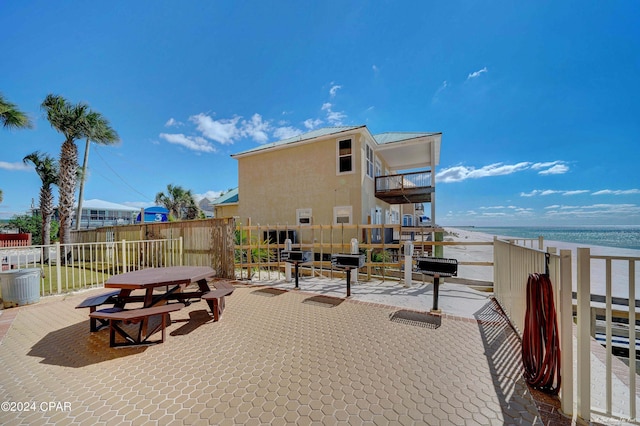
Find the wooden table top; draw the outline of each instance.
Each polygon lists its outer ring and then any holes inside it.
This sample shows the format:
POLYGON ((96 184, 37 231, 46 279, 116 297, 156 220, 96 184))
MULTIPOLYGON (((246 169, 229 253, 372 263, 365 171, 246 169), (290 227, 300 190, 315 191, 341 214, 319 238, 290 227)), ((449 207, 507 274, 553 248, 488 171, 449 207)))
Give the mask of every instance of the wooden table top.
POLYGON ((187 284, 215 276, 215 271, 213 268, 204 266, 172 266, 174 267, 154 268, 148 268, 112 276, 105 283, 105 287, 110 288, 126 288, 135 289, 164 286, 168 285, 187 284))

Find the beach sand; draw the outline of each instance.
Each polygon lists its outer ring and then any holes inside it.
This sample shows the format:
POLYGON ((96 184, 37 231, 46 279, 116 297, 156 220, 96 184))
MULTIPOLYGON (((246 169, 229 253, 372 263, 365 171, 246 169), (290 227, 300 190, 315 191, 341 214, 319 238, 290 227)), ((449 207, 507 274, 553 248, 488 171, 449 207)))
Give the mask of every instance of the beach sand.
MULTIPOLYGON (((617 248, 564 242, 560 241, 544 240, 543 247, 545 251, 551 247, 556 248, 558 252, 562 250, 572 250, 572 270, 573 292, 577 291, 577 248, 589 248, 591 255, 633 257, 640 260, 640 250, 617 248)), ((475 246, 444 246, 444 257, 456 258, 459 262, 468 261, 493 261, 493 247, 489 245, 479 245, 475 246)), ((629 268, 628 261, 617 260, 612 262, 612 292, 614 297, 628 298, 629 268)), ((472 242, 492 242, 495 235, 488 234, 467 229, 445 227, 445 241, 472 242)), ((605 295, 606 281, 606 264, 604 260, 592 259, 591 264, 591 293, 597 295, 605 295)), ((493 267, 469 266, 459 266, 459 276, 474 280, 493 281, 493 267)), ((636 267, 635 278, 636 283, 640 283, 640 267, 636 267)), ((636 285, 636 299, 640 299, 640 285, 636 285)), ((498 235, 499 238, 519 238, 503 235, 498 235)))

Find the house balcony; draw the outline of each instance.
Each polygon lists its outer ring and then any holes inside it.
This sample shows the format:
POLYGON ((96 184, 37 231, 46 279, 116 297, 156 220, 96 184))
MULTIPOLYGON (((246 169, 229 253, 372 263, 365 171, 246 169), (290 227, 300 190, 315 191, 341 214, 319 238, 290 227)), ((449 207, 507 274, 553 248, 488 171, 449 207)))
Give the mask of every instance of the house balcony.
POLYGON ((391 204, 397 204, 418 203, 431 202, 435 189, 432 185, 431 175, 431 171, 421 171, 408 173, 383 176, 379 176, 375 178, 375 197, 391 204))

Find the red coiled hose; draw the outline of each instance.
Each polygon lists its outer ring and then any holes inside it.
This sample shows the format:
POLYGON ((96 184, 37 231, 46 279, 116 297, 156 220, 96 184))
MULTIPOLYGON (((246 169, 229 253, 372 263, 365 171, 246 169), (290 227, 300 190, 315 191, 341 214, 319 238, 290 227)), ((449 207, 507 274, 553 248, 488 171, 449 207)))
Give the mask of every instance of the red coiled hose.
POLYGON ((525 381, 534 388, 552 395, 558 394, 561 385, 560 364, 561 355, 560 351, 556 313, 554 305, 552 285, 547 274, 529 274, 527 285, 527 305, 522 343, 522 357, 525 381))

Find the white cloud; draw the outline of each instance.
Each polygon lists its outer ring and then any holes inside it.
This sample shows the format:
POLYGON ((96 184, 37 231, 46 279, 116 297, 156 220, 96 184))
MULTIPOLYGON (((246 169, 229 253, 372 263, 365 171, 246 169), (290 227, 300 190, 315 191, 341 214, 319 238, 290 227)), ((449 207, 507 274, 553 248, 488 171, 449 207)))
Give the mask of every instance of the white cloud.
POLYGON ((329 89, 330 97, 332 98, 336 96, 338 90, 342 88, 342 86, 340 85, 334 85, 329 89))
POLYGON ((569 171, 569 167, 567 165, 565 161, 555 160, 557 161, 547 162, 535 163, 530 167, 535 170, 540 170, 539 173, 541 175, 554 175, 567 173, 569 171))
POLYGON ((640 206, 633 204, 592 204, 594 205, 574 206, 549 206, 546 216, 557 218, 565 218, 574 220, 587 218, 594 219, 598 218, 610 220, 613 215, 622 215, 627 218, 634 217, 640 217, 640 206))
POLYGON ((9 163, 9 162, 0 161, 0 169, 15 171, 28 171, 33 169, 33 167, 22 162, 9 163))
POLYGON ((165 127, 170 127, 182 125, 184 123, 182 123, 178 121, 173 118, 171 118, 165 123, 165 127))
POLYGON ((467 80, 479 77, 482 73, 484 73, 488 72, 488 71, 487 67, 484 67, 484 68, 469 74, 467 80))
POLYGON ((330 124, 335 126, 339 126, 343 125, 343 120, 347 117, 343 112, 337 112, 332 110, 332 104, 327 102, 322 105, 321 110, 326 111, 327 116, 327 120, 330 124))
POLYGON ((160 137, 164 139, 170 143, 180 145, 194 151, 207 152, 216 152, 215 147, 212 146, 210 142, 203 138, 198 136, 186 136, 183 134, 171 134, 161 133, 160 137))
POLYGON ((561 194, 565 196, 577 195, 590 192, 591 191, 585 190, 571 190, 569 191, 565 191, 561 194))
POLYGON ((522 162, 511 165, 507 165, 500 163, 491 164, 478 169, 472 167, 460 166, 456 166, 441 170, 437 175, 438 181, 446 183, 463 181, 467 179, 473 179, 494 176, 507 175, 528 169, 531 163, 527 162, 522 162))
POLYGON ((238 127, 238 123, 241 118, 237 116, 231 119, 225 119, 215 120, 206 114, 200 113, 189 118, 189 120, 196 124, 196 128, 207 138, 218 142, 222 144, 231 144, 242 135, 238 127))
POLYGON ((436 102, 439 100, 439 96, 448 86, 448 84, 446 80, 438 87, 438 88, 435 92, 432 98, 432 102, 436 102))
POLYGON ((372 71, 375 73, 379 72, 379 68, 374 64, 372 66, 372 71))
POLYGON ((523 197, 544 196, 558 194, 560 194, 564 196, 568 196, 581 194, 591 192, 588 190, 552 190, 546 189, 548 190, 534 190, 528 193, 523 192, 519 195, 523 197))
POLYGON ((308 119, 303 122, 303 123, 306 128, 310 130, 312 130, 316 128, 324 122, 320 119, 308 119))
POLYGON ((221 195, 223 191, 215 191, 211 190, 201 194, 195 194, 193 195, 196 202, 198 203, 204 199, 206 198, 211 201, 215 200, 216 199, 221 195))
POLYGON ((269 139, 267 132, 270 130, 270 125, 268 121, 264 121, 261 115, 256 113, 252 116, 250 120, 242 120, 240 132, 241 136, 249 137, 255 141, 259 143, 266 143, 269 139))
POLYGON ((605 189, 607 190, 602 190, 592 193, 592 195, 625 195, 640 194, 640 189, 618 190, 613 190, 605 189))
POLYGON ((563 164, 558 164, 546 170, 543 170, 538 173, 541 175, 551 175, 562 174, 566 173, 569 169, 569 167, 563 164))
POLYGON ((279 140, 285 139, 296 136, 303 133, 304 132, 296 128, 289 126, 282 126, 284 127, 279 127, 275 129, 274 128, 273 135, 274 137, 279 140))

